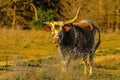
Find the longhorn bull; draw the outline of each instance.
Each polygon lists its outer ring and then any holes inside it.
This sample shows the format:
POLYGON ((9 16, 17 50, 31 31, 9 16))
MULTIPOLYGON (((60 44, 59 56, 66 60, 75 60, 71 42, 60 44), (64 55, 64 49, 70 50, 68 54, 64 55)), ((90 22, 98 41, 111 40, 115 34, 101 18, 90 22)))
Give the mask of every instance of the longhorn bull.
POLYGON ((41 23, 49 25, 49 26, 51 26, 44 29, 51 30, 53 37, 53 41, 58 47, 59 52, 62 58, 62 62, 63 66, 62 72, 66 72, 68 66, 71 60, 77 58, 83 58, 83 59, 85 63, 84 70, 85 74, 92 74, 92 70, 93 60, 94 54, 100 43, 101 42, 100 37, 100 32, 99 30, 94 23, 90 20, 81 20, 80 22, 74 23, 75 21, 78 17, 78 16, 81 6, 80 6, 77 11, 75 16, 72 20, 64 22, 62 21, 57 21, 45 22, 41 22, 41 23), (99 38, 97 43, 95 43, 95 41, 94 36, 95 38, 96 31, 98 31, 98 36, 99 38), (87 57, 89 54, 89 66, 88 65, 87 61, 87 57), (87 67, 89 67, 89 69, 89 71, 87 71, 87 67))

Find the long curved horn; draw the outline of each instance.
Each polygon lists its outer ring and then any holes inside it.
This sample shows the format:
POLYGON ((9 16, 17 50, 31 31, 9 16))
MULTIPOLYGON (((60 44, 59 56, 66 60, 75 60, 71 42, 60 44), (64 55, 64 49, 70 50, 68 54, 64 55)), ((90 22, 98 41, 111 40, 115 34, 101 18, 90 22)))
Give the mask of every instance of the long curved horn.
POLYGON ((35 20, 38 21, 38 17, 37 10, 34 4, 32 3, 28 3, 33 7, 35 15, 35 20))
POLYGON ((63 21, 53 21, 51 22, 41 22, 42 24, 46 24, 51 26, 52 27, 54 25, 58 25, 62 27, 64 25, 63 21))
POLYGON ((78 7, 77 11, 75 16, 72 20, 64 22, 64 24, 69 24, 73 22, 78 18, 78 14, 79 14, 81 8, 85 3, 82 4, 82 5, 78 7))
POLYGON ((41 23, 49 25, 51 25, 51 22, 41 22, 41 23))

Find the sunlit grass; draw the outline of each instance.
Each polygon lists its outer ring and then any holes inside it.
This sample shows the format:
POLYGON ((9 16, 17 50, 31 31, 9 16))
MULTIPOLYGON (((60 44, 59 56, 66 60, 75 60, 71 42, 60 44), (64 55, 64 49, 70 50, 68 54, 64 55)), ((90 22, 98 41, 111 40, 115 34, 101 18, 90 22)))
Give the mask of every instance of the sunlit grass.
MULTIPOLYGON (((58 51, 56 46, 52 43, 52 36, 50 32, 46 32, 42 30, 38 31, 34 30, 11 30, 4 29, 0 30, 0 73, 3 78, 3 80, 18 80, 16 79, 24 80, 28 79, 41 80, 46 80, 44 79, 51 80, 61 80, 60 76, 61 64, 60 59, 58 55, 58 51), (6 75, 8 76, 10 77, 6 77, 6 75)), ((120 35, 110 34, 102 34, 101 36, 102 40, 101 44, 97 51, 96 50, 94 62, 93 74, 90 78, 90 79, 97 80, 119 80, 120 76, 120 45, 119 43, 120 39, 120 35)), ((62 79, 63 80, 84 80, 83 67, 83 66, 79 60, 75 60, 71 62, 71 66, 69 69, 69 70, 62 79)))
POLYGON ((115 49, 119 48, 120 50, 120 43, 119 45, 120 39, 120 35, 112 34, 102 34, 101 37, 102 38, 101 41, 102 41, 100 47, 98 48, 104 50, 107 49, 115 49))
POLYGON ((51 33, 48 32, 47 34, 45 31, 37 31, 31 30, 31 31, 15 30, 8 30, 4 29, 6 30, 0 30, 0 52, 1 52, 0 54, 4 54, 6 53, 7 55, 11 54, 12 51, 14 54, 18 54, 32 56, 35 54, 36 55, 47 55, 54 54, 56 50, 55 48, 56 48, 53 44, 52 42, 51 33))

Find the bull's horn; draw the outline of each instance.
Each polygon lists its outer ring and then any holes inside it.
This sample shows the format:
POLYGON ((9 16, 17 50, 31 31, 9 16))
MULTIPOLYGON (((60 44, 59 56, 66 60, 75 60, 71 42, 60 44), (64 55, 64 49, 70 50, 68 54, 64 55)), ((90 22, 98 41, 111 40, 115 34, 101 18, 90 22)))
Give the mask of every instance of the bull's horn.
POLYGON ((85 3, 82 4, 82 5, 78 7, 77 11, 75 16, 72 20, 64 22, 64 24, 69 24, 76 21, 74 20, 77 20, 78 16, 79 13, 81 8, 85 3))
POLYGON ((54 25, 58 25, 62 27, 64 25, 63 21, 54 21, 50 22, 41 22, 41 23, 49 25, 52 27, 54 25))
POLYGON ((51 22, 41 22, 41 23, 49 25, 51 25, 51 22))
POLYGON ((38 21, 38 17, 37 10, 34 4, 32 3, 28 3, 33 7, 35 15, 35 20, 38 21))

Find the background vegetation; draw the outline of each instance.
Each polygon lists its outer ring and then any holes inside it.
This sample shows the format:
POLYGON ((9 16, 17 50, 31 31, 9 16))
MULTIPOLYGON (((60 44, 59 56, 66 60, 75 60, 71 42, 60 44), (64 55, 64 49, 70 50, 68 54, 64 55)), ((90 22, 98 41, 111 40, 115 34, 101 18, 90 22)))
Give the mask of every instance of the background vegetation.
POLYGON ((120 34, 119 36, 120 30, 120 0, 0 0, 0 80, 87 80, 85 79, 92 80, 119 80, 120 78, 120 34), (79 60, 76 60, 72 61, 68 70, 64 75, 61 75, 61 66, 60 57, 58 53, 57 47, 52 43, 52 37, 51 33, 40 30, 44 25, 39 24, 39 21, 42 20, 50 21, 55 20, 62 20, 64 21, 72 19, 74 17, 77 7, 83 3, 83 1, 87 3, 81 8, 78 21, 84 19, 91 19, 100 29, 102 33, 101 34, 102 42, 98 50, 96 51, 94 60, 93 75, 89 76, 86 77, 83 72, 83 62, 79 60), (34 18, 35 11, 33 6, 35 6, 37 10, 38 16, 38 20, 37 22, 35 16, 34 18), (32 29, 30 30, 21 30, 23 29, 32 29))
POLYGON ((61 73, 61 67, 60 56, 59 56, 57 47, 52 43, 52 37, 51 33, 43 31, 44 30, 23 30, 4 29, 0 30, 0 80, 85 80, 85 78, 91 79, 94 80, 119 80, 120 78, 120 43, 119 45, 120 39, 120 35, 110 34, 102 34, 102 42, 98 50, 96 51, 94 60, 93 75, 89 77, 85 77, 83 70, 83 64, 82 60, 73 60, 70 65, 71 65, 68 70, 64 75, 64 77, 61 73))
POLYGON ((51 21, 54 20, 63 20, 63 21, 72 19, 74 16, 77 8, 84 2, 86 2, 86 4, 82 7, 81 12, 80 12, 78 21, 84 19, 90 19, 94 21, 100 28, 102 32, 116 32, 118 33, 120 29, 120 1, 118 0, 97 0, 99 1, 91 0, 0 0, 0 27, 3 28, 11 28, 15 29, 18 28, 23 29, 27 27, 27 28, 31 28, 36 27, 37 29, 42 26, 40 26, 39 22, 36 22, 34 16, 34 10, 30 3, 34 5, 37 9, 38 13, 38 19, 41 20, 51 21))

